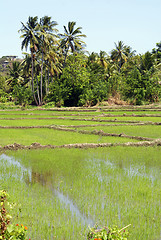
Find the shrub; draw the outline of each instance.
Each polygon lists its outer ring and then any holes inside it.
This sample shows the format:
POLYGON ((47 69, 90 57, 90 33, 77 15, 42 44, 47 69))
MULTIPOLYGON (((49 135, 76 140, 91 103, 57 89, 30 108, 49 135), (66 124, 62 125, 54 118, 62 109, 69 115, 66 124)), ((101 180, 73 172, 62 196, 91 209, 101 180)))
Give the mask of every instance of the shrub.
POLYGON ((25 105, 31 104, 33 100, 33 98, 32 93, 30 89, 25 87, 26 86, 21 86, 15 85, 17 86, 14 86, 13 92, 13 96, 15 99, 16 104, 25 105))
POLYGON ((7 198, 10 196, 5 192, 7 191, 1 190, 0 193, 0 239, 11 240, 26 240, 26 235, 27 227, 22 225, 17 224, 15 225, 11 224, 11 221, 12 217, 9 213, 7 207, 12 207, 12 204, 9 203, 7 198))

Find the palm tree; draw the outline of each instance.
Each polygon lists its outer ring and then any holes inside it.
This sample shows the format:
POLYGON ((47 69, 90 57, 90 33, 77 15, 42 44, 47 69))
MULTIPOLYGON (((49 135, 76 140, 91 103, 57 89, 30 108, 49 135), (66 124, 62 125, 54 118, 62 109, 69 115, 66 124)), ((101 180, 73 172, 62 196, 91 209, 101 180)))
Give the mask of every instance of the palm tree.
POLYGON ((122 41, 118 41, 118 46, 115 42, 115 50, 114 48, 111 52, 111 57, 113 61, 118 63, 118 69, 120 73, 121 69, 121 68, 123 64, 127 61, 127 57, 129 48, 125 45, 124 44, 122 41))
POLYGON ((65 66, 66 60, 69 49, 71 49, 72 53, 76 51, 80 51, 85 46, 85 42, 84 42, 80 39, 87 36, 84 34, 82 34, 81 27, 79 27, 75 29, 74 28, 76 24, 76 22, 68 22, 68 27, 67 29, 65 25, 64 28, 64 34, 60 34, 61 42, 60 46, 64 51, 64 58, 63 69, 65 66))
POLYGON ((7 84, 11 86, 11 90, 13 90, 13 87, 21 82, 22 78, 21 76, 22 70, 21 63, 16 61, 14 61, 11 66, 8 66, 9 72, 9 79, 7 80, 7 84))
POLYGON ((51 21, 51 17, 47 16, 42 17, 44 18, 40 18, 40 32, 41 44, 40 49, 42 57, 41 64, 41 79, 40 88, 41 102, 42 104, 43 96, 42 90, 43 74, 44 58, 44 54, 47 54, 48 49, 49 51, 49 46, 53 44, 56 40, 56 38, 57 36, 52 33, 59 31, 58 30, 54 28, 57 24, 57 22, 55 21, 51 21))
POLYGON ((46 94, 48 94, 49 90, 49 79, 50 77, 52 83, 53 80, 53 76, 55 75, 57 78, 58 76, 61 72, 62 68, 61 60, 57 47, 53 46, 50 46, 48 50, 45 55, 45 59, 46 73, 47 78, 46 85, 46 94))
POLYGON ((99 61, 98 61, 101 66, 105 69, 107 69, 108 64, 107 60, 107 56, 108 57, 106 52, 104 51, 100 51, 99 56, 99 61))
POLYGON ((22 63, 22 75, 24 79, 24 81, 23 85, 28 84, 26 83, 30 82, 31 76, 32 74, 31 73, 32 63, 31 54, 25 53, 25 57, 22 62, 21 65, 22 63))
POLYGON ((152 53, 154 57, 157 62, 157 64, 160 64, 161 62, 161 42, 157 43, 156 42, 156 47, 158 48, 154 48, 152 51, 152 53))
POLYGON ((38 22, 38 18, 37 16, 35 17, 29 17, 27 22, 25 26, 25 24, 21 22, 22 26, 22 28, 18 31, 23 33, 22 34, 20 37, 23 38, 22 44, 21 47, 23 51, 24 46, 27 51, 28 47, 29 45, 31 55, 32 65, 32 88, 34 99, 37 105, 38 105, 38 103, 35 96, 34 87, 34 60, 35 54, 39 48, 40 38, 38 34, 39 28, 38 22))

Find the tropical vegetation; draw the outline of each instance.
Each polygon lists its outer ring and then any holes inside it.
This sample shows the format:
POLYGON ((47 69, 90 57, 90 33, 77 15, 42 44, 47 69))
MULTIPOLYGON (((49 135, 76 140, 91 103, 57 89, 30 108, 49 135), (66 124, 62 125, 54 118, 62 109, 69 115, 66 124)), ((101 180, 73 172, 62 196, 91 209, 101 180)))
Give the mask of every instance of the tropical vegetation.
POLYGON ((10 101, 22 105, 30 104, 40 106, 47 104, 51 104, 55 106, 92 106, 109 99, 109 97, 116 98, 125 102, 123 103, 140 105, 144 103, 148 103, 159 102, 161 95, 161 42, 157 43, 153 50, 142 54, 138 54, 122 41, 115 42, 115 47, 111 50, 109 54, 104 51, 88 53, 84 39, 86 36, 82 31, 82 27, 77 27, 74 21, 68 22, 67 26, 64 26, 64 33, 59 33, 56 27, 58 25, 56 21, 53 21, 51 17, 45 16, 39 19, 37 15, 34 17, 29 17, 26 23, 22 23, 21 29, 19 31, 22 42, 21 47, 24 55, 23 59, 17 60, 9 60, 9 58, 3 57, 0 60, 0 102, 10 101))

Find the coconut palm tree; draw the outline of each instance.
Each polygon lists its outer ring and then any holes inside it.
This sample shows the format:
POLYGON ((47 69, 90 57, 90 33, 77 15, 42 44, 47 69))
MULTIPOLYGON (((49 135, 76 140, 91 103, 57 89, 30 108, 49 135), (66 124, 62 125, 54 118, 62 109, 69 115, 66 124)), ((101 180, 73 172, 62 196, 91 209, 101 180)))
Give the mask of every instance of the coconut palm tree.
POLYGON ((32 63, 31 54, 25 53, 24 56, 25 56, 21 64, 22 66, 22 75, 24 79, 24 85, 28 83, 29 81, 30 83, 31 75, 32 75, 31 72, 32 63))
POLYGON ((104 51, 100 51, 99 56, 99 61, 98 61, 101 66, 105 69, 107 69, 108 64, 107 59, 108 57, 106 52, 104 51))
POLYGON ((50 80, 49 80, 50 78, 52 83, 53 79, 53 76, 57 76, 55 77, 57 78, 61 72, 62 68, 61 57, 56 46, 50 46, 48 50, 45 55, 45 61, 46 73, 45 75, 47 76, 46 85, 46 94, 48 94, 49 90, 49 86, 50 80))
POLYGON ((8 65, 9 74, 9 78, 7 80, 7 84, 10 85, 12 91, 13 89, 13 87, 18 84, 22 81, 22 67, 20 62, 15 61, 11 63, 13 64, 9 66, 8 65))
POLYGON ((27 51, 28 47, 29 47, 31 55, 32 65, 32 88, 34 99, 37 105, 38 105, 38 103, 35 96, 34 85, 34 62, 35 54, 37 51, 39 47, 40 41, 41 40, 38 33, 39 29, 38 21, 38 17, 36 16, 34 17, 29 17, 27 22, 25 26, 25 24, 21 22, 22 26, 22 28, 18 31, 22 33, 23 34, 19 37, 23 38, 22 45, 21 44, 21 49, 25 48, 27 51))
POLYGON ((42 57, 41 62, 41 77, 40 90, 41 102, 42 104, 43 96, 42 88, 43 82, 43 74, 44 58, 44 54, 47 54, 47 52, 49 49, 51 45, 55 44, 57 36, 53 33, 59 32, 58 31, 55 27, 57 24, 57 22, 55 21, 51 21, 51 17, 47 16, 43 16, 45 17, 40 18, 40 32, 41 44, 40 49, 42 57))
POLYGON ((65 66, 66 60, 69 49, 71 49, 72 53, 76 51, 80 51, 85 46, 85 42, 81 40, 82 37, 86 37, 86 35, 84 34, 82 34, 81 27, 79 27, 75 29, 76 22, 68 22, 68 29, 65 25, 64 28, 64 34, 59 34, 59 35, 61 39, 60 47, 64 50, 64 60, 63 69, 65 66))
POLYGON ((121 69, 122 65, 126 62, 128 57, 127 58, 129 48, 125 45, 124 45, 123 41, 118 41, 118 44, 115 43, 115 50, 114 48, 111 52, 111 56, 112 60, 118 64, 118 69, 120 73, 121 69))

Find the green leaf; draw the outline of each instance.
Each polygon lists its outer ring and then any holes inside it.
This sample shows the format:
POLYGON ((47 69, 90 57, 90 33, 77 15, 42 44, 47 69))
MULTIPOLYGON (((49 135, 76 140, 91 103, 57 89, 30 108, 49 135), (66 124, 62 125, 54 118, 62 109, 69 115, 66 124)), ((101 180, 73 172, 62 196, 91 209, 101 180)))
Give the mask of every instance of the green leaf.
POLYGON ((7 230, 10 234, 13 230, 14 232, 14 226, 13 225, 9 225, 7 228, 7 230))

